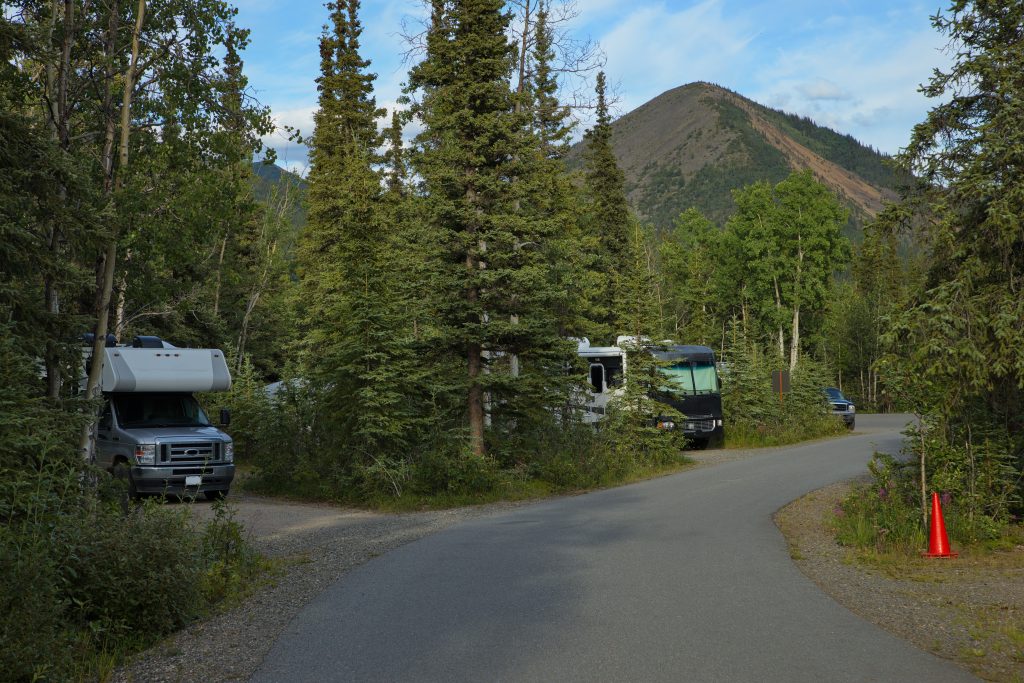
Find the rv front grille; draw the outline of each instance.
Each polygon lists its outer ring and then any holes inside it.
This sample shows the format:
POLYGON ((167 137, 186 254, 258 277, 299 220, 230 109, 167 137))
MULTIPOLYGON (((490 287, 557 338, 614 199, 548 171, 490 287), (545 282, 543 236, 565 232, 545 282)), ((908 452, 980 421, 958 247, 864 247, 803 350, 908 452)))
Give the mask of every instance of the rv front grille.
POLYGON ((713 431, 715 428, 715 419, 711 418, 687 418, 684 423, 684 427, 686 431, 703 432, 713 431))
POLYGON ((189 442, 183 443, 161 444, 161 462, 173 464, 199 464, 222 459, 223 444, 219 442, 189 442))

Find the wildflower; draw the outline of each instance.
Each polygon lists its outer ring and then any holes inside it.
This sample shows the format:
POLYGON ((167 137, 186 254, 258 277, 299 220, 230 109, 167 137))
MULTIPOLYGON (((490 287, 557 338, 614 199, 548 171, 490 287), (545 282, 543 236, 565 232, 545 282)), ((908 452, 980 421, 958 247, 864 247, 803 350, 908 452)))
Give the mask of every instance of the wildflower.
POLYGON ((878 498, 883 501, 887 501, 889 496, 889 492, 887 488, 881 487, 878 492, 878 498))
POLYGON ((951 502, 952 498, 951 494, 947 492, 943 492, 940 497, 941 505, 944 506, 948 506, 951 502))

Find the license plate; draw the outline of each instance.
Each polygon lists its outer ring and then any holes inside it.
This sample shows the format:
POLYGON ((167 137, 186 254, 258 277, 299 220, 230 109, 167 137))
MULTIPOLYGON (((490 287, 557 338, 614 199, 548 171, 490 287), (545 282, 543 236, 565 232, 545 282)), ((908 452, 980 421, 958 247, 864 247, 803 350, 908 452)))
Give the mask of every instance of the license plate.
POLYGON ((202 482, 202 477, 199 475, 192 475, 190 476, 186 476, 185 481, 185 486, 187 487, 200 486, 202 482))

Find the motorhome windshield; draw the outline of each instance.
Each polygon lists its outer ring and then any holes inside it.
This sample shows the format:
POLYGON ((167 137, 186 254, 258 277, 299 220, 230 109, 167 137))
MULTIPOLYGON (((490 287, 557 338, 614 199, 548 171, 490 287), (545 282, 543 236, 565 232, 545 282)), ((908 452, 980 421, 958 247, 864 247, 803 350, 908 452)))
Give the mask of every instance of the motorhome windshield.
POLYGON ((670 386, 665 388, 673 391, 691 395, 698 394, 713 394, 719 391, 718 381, 714 364, 709 362, 687 362, 659 368, 662 375, 668 379, 670 386))
POLYGON ((211 425, 210 421, 193 396, 189 394, 151 394, 139 393, 114 395, 113 400, 119 425, 124 428, 193 427, 211 425))

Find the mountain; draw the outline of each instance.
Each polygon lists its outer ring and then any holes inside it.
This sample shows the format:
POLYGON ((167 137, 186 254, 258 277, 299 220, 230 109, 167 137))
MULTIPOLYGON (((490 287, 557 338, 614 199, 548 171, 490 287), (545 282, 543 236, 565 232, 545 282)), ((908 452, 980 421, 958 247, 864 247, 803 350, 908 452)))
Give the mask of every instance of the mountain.
POLYGON ((291 221, 297 230, 305 226, 306 219, 305 195, 309 184, 300 176, 274 164, 267 164, 260 162, 253 162, 253 169, 254 174, 253 183, 255 197, 262 202, 270 199, 274 191, 281 192, 287 191, 295 200, 290 215, 291 221))
MULTIPOLYGON (((886 162, 886 156, 850 137, 820 126, 809 119, 771 109, 714 84, 697 82, 667 91, 612 123, 612 143, 619 165, 624 171, 629 199, 637 212, 661 230, 670 230, 676 216, 694 205, 715 222, 723 223, 735 209, 730 191, 763 179, 776 184, 794 170, 810 168, 818 180, 836 191, 851 210, 850 233, 855 234, 864 221, 876 215, 886 201, 896 199, 899 177, 886 162)), ((574 146, 566 158, 570 169, 582 166, 583 142, 574 146)))

